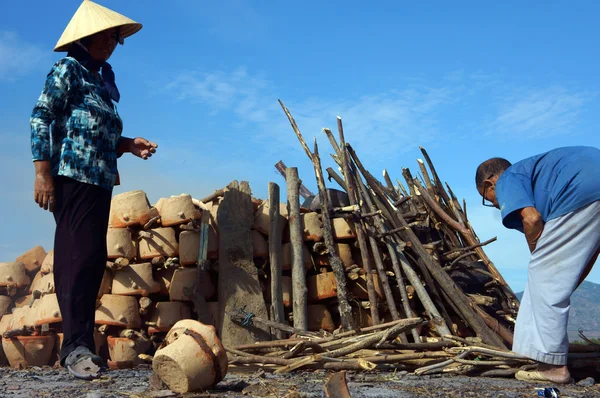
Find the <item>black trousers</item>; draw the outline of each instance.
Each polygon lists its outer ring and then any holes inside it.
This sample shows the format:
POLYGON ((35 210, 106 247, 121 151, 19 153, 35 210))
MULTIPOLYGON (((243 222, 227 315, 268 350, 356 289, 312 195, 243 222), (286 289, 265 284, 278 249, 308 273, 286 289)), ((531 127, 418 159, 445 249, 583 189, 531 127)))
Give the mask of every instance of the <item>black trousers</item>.
POLYGON ((64 339, 60 355, 60 363, 64 366, 65 359, 76 347, 83 346, 95 353, 94 334, 95 308, 96 299, 101 283, 107 259, 107 249, 106 238, 112 192, 97 186, 60 176, 55 178, 55 202, 54 216, 56 223, 54 247, 54 272, 55 288, 60 309, 62 314, 64 339))

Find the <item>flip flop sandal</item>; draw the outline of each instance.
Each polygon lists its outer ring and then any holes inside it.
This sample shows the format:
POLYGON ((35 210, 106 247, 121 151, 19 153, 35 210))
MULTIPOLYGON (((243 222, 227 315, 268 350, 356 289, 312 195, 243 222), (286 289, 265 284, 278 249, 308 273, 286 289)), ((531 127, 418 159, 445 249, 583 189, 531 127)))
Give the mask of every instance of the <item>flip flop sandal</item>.
POLYGON ((79 379, 88 380, 92 380, 100 377, 100 374, 103 369, 103 359, 100 357, 92 353, 86 347, 79 347, 70 353, 65 362, 66 367, 73 376, 79 379))
POLYGON ((557 383, 546 378, 543 374, 538 371, 519 371, 515 374, 515 378, 521 381, 531 382, 546 383, 566 384, 570 384, 574 383, 574 379, 570 378, 567 382, 557 383))

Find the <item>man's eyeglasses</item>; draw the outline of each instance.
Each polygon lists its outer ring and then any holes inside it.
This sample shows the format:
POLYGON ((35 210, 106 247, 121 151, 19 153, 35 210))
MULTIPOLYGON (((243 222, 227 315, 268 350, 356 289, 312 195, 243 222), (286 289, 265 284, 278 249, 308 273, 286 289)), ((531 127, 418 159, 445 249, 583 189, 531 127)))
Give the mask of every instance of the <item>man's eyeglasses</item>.
MULTIPOLYGON (((487 187, 484 182, 483 194, 482 201, 483 206, 490 207, 497 207, 491 202, 487 201, 487 204, 486 201, 486 193, 487 187)), ((491 174, 487 179, 489 179, 495 175, 491 174)))

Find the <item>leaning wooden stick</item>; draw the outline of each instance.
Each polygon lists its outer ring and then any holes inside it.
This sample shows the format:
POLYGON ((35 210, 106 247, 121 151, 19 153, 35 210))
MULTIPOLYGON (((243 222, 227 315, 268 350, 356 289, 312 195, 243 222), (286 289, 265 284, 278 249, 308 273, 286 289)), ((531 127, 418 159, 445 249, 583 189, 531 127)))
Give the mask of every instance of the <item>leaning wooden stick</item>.
MULTIPOLYGON (((272 300, 271 309, 271 318, 276 322, 282 323, 285 318, 283 300, 282 277, 282 244, 281 246, 282 235, 280 219, 280 192, 279 187, 276 183, 270 182, 268 186, 269 224, 269 254, 271 278, 271 296, 272 300)), ((276 337, 280 339, 284 337, 282 331, 276 329, 274 333, 276 337)))

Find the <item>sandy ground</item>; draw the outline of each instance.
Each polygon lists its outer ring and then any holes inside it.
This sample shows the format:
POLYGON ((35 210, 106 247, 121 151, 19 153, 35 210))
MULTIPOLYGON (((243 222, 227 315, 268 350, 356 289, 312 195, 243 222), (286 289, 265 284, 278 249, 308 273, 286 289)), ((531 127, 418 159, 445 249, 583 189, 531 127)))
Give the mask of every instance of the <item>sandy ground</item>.
MULTIPOLYGON (((145 368, 110 371, 102 379, 91 382, 75 380, 63 369, 47 369, 35 368, 23 370, 14 370, 7 368, 0 368, 0 397, 21 398, 55 397, 112 398, 120 397, 139 398, 181 397, 168 391, 152 375, 151 369, 145 368)), ((514 379, 486 378, 473 378, 454 376, 415 376, 402 372, 359 373, 347 372, 351 397, 536 397, 538 387, 552 387, 548 385, 537 385, 520 382, 514 379)), ((312 397, 324 397, 323 385, 327 375, 323 370, 313 372, 301 372, 283 376, 278 376, 261 372, 252 374, 230 373, 215 389, 200 393, 186 394, 182 397, 274 397, 289 398, 312 397)), ((600 384, 585 387, 577 385, 565 386, 558 386, 561 397, 600 397, 600 384)))

